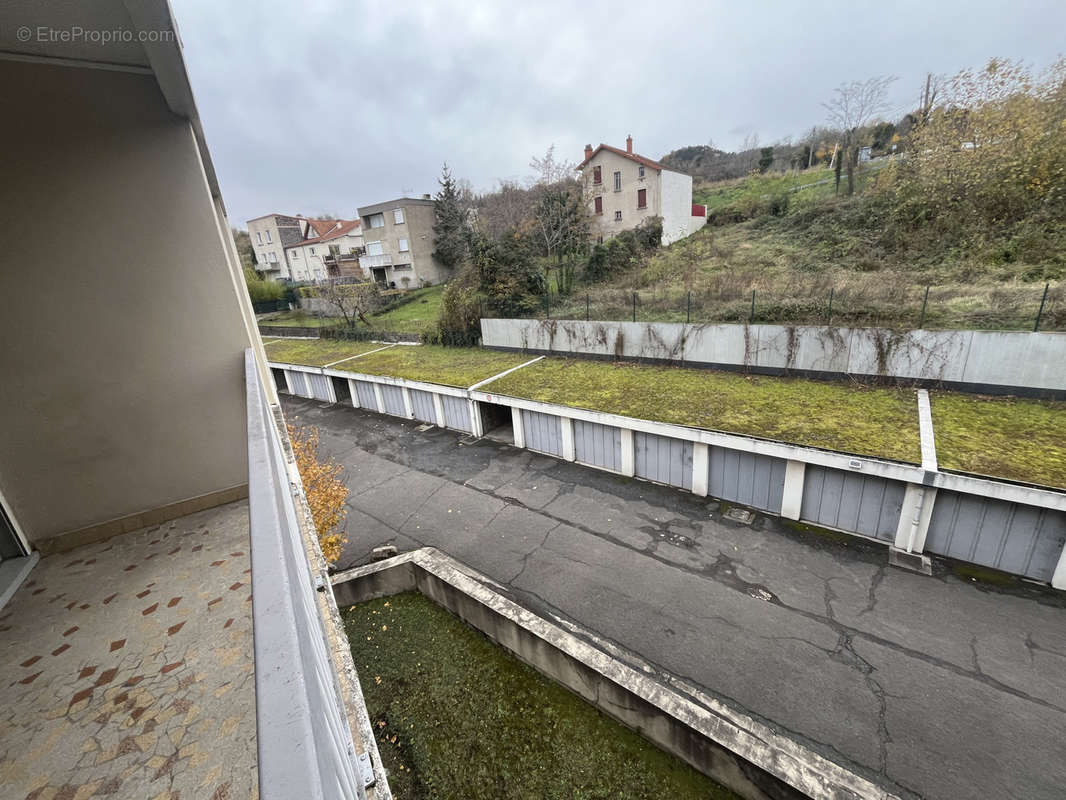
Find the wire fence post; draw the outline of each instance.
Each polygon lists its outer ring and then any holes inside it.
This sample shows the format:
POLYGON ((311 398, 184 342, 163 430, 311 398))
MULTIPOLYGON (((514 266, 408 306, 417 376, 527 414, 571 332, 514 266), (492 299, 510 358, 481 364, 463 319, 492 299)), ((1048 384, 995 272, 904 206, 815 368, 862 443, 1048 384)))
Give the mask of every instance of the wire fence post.
POLYGON ((586 321, 590 321, 590 294, 587 293, 586 298, 586 321))
POLYGON ((545 295, 546 319, 550 319, 550 290, 548 290, 545 295))
POLYGON ((828 304, 827 319, 827 325, 831 325, 832 315, 832 310, 834 294, 834 288, 831 286, 828 304))
POLYGON ((927 306, 930 288, 927 284, 924 295, 919 325, 918 328, 923 330, 926 317, 927 306))
POLYGON ((692 292, 688 290, 687 295, 687 302, 686 319, 686 323, 691 323, 691 306, 692 292))
POLYGON ((637 293, 633 291, 632 302, 632 321, 636 323, 637 294, 637 293))
POLYGON ((1034 332, 1038 332, 1039 328, 1049 289, 1049 283, 1046 283, 1039 308, 1034 325, 1034 332))
POLYGON ((753 289, 751 299, 751 309, 749 319, 749 324, 754 323, 755 307, 755 303, 756 291, 757 290, 753 289))

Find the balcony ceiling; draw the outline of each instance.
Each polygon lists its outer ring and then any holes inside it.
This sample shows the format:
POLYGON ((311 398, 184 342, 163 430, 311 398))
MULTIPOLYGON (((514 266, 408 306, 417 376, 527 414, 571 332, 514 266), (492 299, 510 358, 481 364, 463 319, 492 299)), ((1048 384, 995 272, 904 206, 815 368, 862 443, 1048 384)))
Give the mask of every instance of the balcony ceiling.
POLYGON ((144 47, 137 39, 135 23, 126 4, 121 0, 6 0, 0 7, 0 51, 5 57, 24 56, 130 67, 150 68, 150 62, 144 47), (88 31, 134 31, 133 41, 94 42, 83 39, 67 41, 52 38, 77 29, 88 31), (21 29, 30 29, 30 40, 22 41, 21 29))

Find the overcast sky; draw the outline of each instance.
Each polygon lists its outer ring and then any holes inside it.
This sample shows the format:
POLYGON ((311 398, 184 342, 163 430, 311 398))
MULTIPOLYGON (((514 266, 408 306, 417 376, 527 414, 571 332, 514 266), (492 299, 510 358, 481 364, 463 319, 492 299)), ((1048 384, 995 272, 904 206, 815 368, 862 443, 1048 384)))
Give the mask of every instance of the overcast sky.
POLYGON ((171 0, 182 36, 188 68, 231 221, 241 228, 247 219, 271 212, 354 216, 357 206, 435 190, 443 161, 480 191, 492 188, 497 179, 527 177, 529 158, 555 143, 557 155, 578 162, 585 142, 621 145, 631 132, 637 152, 655 159, 680 146, 709 143, 733 150, 753 131, 766 144, 824 122, 823 102, 841 82, 885 73, 899 76, 890 101, 900 115, 912 107, 926 72, 950 73, 1000 55, 1046 66, 1066 48, 1066 2, 927 1, 845 5, 838 2, 713 2, 709 0, 638 2, 483 2, 479 0, 391 0, 387 2, 325 0, 171 0), (841 9, 847 9, 847 21, 835 21, 841 9))

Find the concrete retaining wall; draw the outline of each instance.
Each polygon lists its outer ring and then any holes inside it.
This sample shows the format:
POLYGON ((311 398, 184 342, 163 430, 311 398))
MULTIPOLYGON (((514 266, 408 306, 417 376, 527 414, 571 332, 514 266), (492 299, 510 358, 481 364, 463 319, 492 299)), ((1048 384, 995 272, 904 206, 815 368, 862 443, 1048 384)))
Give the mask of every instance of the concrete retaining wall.
POLYGON ((634 654, 599 645, 597 636, 570 623, 570 631, 519 606, 495 591, 491 580, 431 548, 423 548, 379 563, 341 573, 333 577, 333 590, 339 606, 344 607, 405 591, 417 590, 537 670, 696 769, 750 800, 781 800, 806 797, 834 799, 866 797, 893 800, 895 795, 699 691, 680 692, 674 689, 670 679, 634 654))
POLYGON ((485 347, 541 353, 570 353, 602 358, 621 358, 745 370, 769 374, 807 374, 820 377, 850 376, 889 379, 981 391, 1066 397, 1066 334, 980 331, 892 331, 887 329, 802 326, 573 321, 561 320, 481 319, 482 340, 485 347))

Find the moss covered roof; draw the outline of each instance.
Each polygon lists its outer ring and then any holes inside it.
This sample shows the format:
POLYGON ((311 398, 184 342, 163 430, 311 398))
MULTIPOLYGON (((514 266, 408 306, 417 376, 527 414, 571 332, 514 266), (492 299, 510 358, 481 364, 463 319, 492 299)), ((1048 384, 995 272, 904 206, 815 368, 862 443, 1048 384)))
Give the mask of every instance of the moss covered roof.
POLYGON ((373 375, 381 375, 466 388, 529 360, 528 356, 518 354, 474 348, 450 348, 426 345, 418 346, 399 345, 352 361, 337 365, 335 369, 373 375))
POLYGON ((365 353, 386 346, 379 343, 315 339, 281 339, 263 343, 268 360, 272 362, 321 367, 336 361, 365 353))

